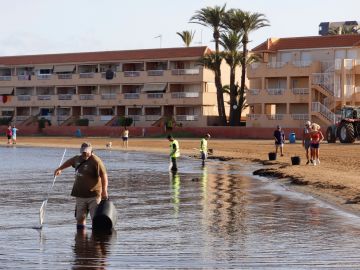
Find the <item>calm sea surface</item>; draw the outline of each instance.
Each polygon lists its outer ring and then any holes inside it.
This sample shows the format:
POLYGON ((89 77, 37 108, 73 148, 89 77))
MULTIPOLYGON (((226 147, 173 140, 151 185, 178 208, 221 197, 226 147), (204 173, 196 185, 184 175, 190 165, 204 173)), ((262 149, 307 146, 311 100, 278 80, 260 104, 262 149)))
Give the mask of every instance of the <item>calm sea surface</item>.
MULTIPOLYGON (((45 223, 42 230, 33 229, 39 225, 39 209, 53 180, 53 172, 60 161, 64 149, 46 148, 23 148, 1 147, 0 203, 1 207, 0 230, 0 269, 215 269, 360 269, 360 218, 337 210, 308 196, 290 191, 269 179, 252 177, 251 171, 255 169, 233 162, 208 161, 206 168, 201 168, 199 160, 182 157, 179 162, 179 174, 172 175, 168 173, 169 162, 167 156, 162 155, 106 151, 96 151, 107 167, 109 178, 109 194, 117 208, 119 217, 115 233, 103 237, 92 233, 90 220, 86 232, 76 232, 74 216, 74 199, 70 197, 74 174, 73 169, 67 169, 57 179, 48 201, 45 223)), ((74 150, 68 150, 65 157, 69 158, 78 153, 74 150)))

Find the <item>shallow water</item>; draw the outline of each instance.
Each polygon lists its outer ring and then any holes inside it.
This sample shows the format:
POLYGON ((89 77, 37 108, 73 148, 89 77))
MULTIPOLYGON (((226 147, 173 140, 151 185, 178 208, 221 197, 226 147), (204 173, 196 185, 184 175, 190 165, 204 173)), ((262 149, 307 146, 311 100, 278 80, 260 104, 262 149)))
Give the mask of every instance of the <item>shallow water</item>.
MULTIPOLYGON (((68 169, 58 178, 49 198, 43 230, 32 229, 38 225, 39 209, 53 180, 52 173, 60 161, 64 149, 46 148, 0 148, 2 155, 0 182, 2 217, 0 221, 0 269, 127 269, 270 269, 360 269, 360 221, 359 217, 344 213, 308 196, 295 193, 265 178, 254 178, 250 173, 252 169, 236 163, 211 161, 202 169, 199 161, 182 157, 179 162, 179 175, 169 175, 167 156, 109 151, 96 151, 107 166, 109 177, 109 195, 117 207, 119 219, 114 234, 102 236, 92 234, 90 223, 84 233, 76 233, 74 217, 74 200, 69 196, 73 181, 73 169, 68 169)), ((66 159, 78 153, 74 150, 67 150, 66 159)))

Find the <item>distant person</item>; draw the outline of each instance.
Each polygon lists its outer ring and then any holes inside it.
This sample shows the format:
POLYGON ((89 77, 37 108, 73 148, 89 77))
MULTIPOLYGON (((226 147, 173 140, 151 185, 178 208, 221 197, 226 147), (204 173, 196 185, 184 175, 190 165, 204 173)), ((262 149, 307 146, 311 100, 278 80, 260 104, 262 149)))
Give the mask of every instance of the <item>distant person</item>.
POLYGON ((306 157, 307 161, 306 164, 309 164, 310 160, 310 151, 311 139, 310 134, 312 130, 311 129, 311 123, 310 121, 306 121, 304 129, 303 128, 302 144, 305 149, 306 153, 306 157))
POLYGON ((318 165, 320 164, 319 153, 320 144, 324 139, 324 137, 320 129, 320 127, 318 124, 314 123, 312 123, 311 126, 311 130, 310 134, 311 140, 311 159, 314 166, 318 165))
POLYGON ((206 158, 207 160, 208 152, 208 141, 210 138, 211 137, 210 134, 206 134, 204 137, 204 138, 201 139, 200 144, 200 153, 202 161, 202 164, 204 167, 205 163, 206 158))
POLYGON ((167 138, 169 140, 170 144, 170 154, 171 164, 172 162, 171 170, 172 172, 176 172, 178 170, 177 165, 177 159, 180 155, 180 153, 179 144, 177 140, 176 141, 172 135, 168 135, 167 138))
POLYGON ((283 155, 283 148, 285 140, 285 136, 283 130, 282 132, 281 126, 278 125, 276 130, 274 132, 275 145, 276 155, 278 152, 279 147, 280 149, 280 153, 282 157, 283 155))
POLYGON ((12 129, 11 125, 9 125, 6 131, 7 140, 7 144, 11 144, 12 142, 12 129))
POLYGON ((14 126, 16 125, 13 125, 12 130, 12 143, 15 144, 16 144, 17 134, 18 129, 14 126))
POLYGON ((122 132, 123 147, 128 148, 129 131, 127 128, 128 127, 125 127, 123 133, 122 132))
POLYGON ((85 141, 81 146, 80 151, 80 155, 77 155, 67 160, 59 167, 54 171, 54 176, 57 176, 61 174, 63 170, 71 166, 75 169, 75 181, 70 195, 76 198, 75 216, 77 221, 77 229, 84 229, 86 224, 86 219, 89 211, 92 220, 93 219, 97 206, 102 199, 108 199, 108 178, 105 166, 100 158, 93 153, 91 144, 85 141))

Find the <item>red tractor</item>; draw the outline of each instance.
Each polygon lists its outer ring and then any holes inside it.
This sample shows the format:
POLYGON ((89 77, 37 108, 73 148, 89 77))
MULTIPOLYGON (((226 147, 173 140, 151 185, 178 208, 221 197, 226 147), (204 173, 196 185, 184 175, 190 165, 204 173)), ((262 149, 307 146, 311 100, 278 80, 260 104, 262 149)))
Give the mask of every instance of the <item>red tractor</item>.
POLYGON ((338 138, 341 143, 353 143, 356 139, 360 139, 360 107, 344 106, 341 110, 341 120, 335 125, 329 126, 327 129, 326 136, 328 143, 335 143, 337 138, 338 138))

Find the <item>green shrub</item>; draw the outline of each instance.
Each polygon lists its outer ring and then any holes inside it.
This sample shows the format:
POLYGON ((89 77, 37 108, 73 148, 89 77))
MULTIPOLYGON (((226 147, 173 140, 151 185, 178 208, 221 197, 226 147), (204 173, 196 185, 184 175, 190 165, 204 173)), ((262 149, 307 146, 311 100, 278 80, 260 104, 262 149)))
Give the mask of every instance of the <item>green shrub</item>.
POLYGON ((131 126, 133 122, 133 119, 131 118, 126 117, 122 116, 120 116, 115 123, 116 126, 131 126))

